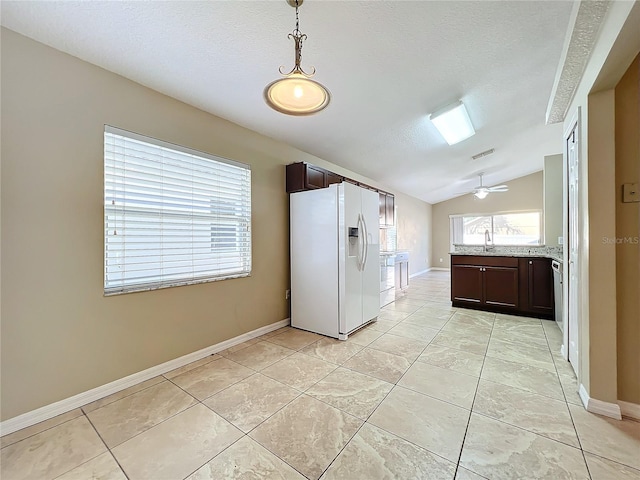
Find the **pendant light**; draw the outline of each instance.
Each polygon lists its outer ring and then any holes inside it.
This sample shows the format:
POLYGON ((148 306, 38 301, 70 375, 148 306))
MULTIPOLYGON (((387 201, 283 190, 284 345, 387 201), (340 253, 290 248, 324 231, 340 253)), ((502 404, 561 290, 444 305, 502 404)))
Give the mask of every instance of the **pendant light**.
POLYGON ((282 65, 279 70, 284 77, 273 82, 266 86, 264 93, 266 103, 272 108, 280 113, 297 116, 310 115, 323 110, 329 104, 330 95, 327 89, 319 83, 309 78, 315 74, 315 68, 311 66, 312 72, 308 74, 302 70, 301 65, 302 54, 301 53, 303 41, 307 39, 307 35, 300 32, 299 27, 299 7, 304 0, 287 0, 288 4, 295 8, 296 14, 296 25, 294 31, 287 36, 295 41, 295 64, 291 71, 284 73, 282 65))

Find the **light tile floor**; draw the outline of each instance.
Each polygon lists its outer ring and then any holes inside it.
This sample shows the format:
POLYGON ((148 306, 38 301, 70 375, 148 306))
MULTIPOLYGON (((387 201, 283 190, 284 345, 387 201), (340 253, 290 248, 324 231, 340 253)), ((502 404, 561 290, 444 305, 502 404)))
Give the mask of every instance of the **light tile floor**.
POLYGON ((124 479, 134 480, 295 479, 524 479, 535 478, 613 480, 640 479, 640 422, 617 421, 587 413, 581 405, 572 368, 559 357, 560 332, 554 322, 452 308, 449 299, 450 278, 446 272, 432 272, 413 279, 407 295, 382 310, 378 321, 341 342, 287 327, 198 361, 42 423, 1 438, 1 479, 45 480, 124 479))

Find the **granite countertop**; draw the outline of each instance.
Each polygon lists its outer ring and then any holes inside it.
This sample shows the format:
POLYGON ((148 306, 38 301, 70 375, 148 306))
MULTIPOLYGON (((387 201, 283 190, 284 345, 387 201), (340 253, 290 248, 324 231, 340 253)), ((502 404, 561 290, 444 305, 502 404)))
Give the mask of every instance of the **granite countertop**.
POLYGON ((484 252, 482 246, 454 246, 455 250, 449 254, 452 255, 481 256, 525 257, 537 257, 550 258, 557 261, 562 262, 563 258, 562 247, 557 247, 537 246, 533 247, 523 246, 496 246, 490 251, 484 252))
POLYGON ((394 256, 400 254, 406 254, 410 253, 406 250, 398 250, 396 251, 381 251, 379 252, 380 256, 394 256))
POLYGON ((548 253, 527 252, 517 253, 510 253, 496 252, 491 251, 487 252, 449 252, 450 255, 467 256, 487 256, 510 257, 537 257, 550 258, 562 262, 562 257, 554 254, 548 253))

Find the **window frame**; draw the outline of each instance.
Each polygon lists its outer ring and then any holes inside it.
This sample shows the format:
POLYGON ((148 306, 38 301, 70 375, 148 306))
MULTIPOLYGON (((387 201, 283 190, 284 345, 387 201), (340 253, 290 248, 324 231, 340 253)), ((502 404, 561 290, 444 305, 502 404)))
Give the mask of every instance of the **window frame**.
MULTIPOLYGON (((108 296, 226 280, 251 276, 252 266, 252 184, 250 165, 104 124, 103 141, 103 242, 103 295, 108 296), (197 189, 207 183, 198 180, 220 180, 231 166, 245 171, 234 171, 230 184, 225 178, 222 183, 208 184, 205 193, 195 194, 191 183, 191 204, 188 193, 180 197, 188 211, 178 212, 162 202, 177 198, 161 196, 156 208, 148 208, 149 214, 142 214, 150 227, 160 230, 170 227, 179 228, 183 221, 192 225, 180 231, 180 236, 191 236, 194 243, 185 242, 186 247, 178 247, 185 251, 182 263, 191 262, 192 266, 172 274, 167 272, 162 263, 169 253, 163 243, 171 241, 171 237, 161 235, 150 240, 161 259, 158 266, 153 267, 153 262, 138 264, 163 272, 138 282, 125 278, 124 272, 120 280, 109 280, 109 275, 113 275, 114 258, 118 258, 117 253, 109 255, 109 229, 117 222, 125 222, 128 210, 130 221, 135 224, 136 216, 141 216, 138 204, 133 200, 117 204, 118 193, 124 197, 123 190, 119 191, 114 180, 118 177, 116 164, 125 162, 115 158, 115 142, 109 146, 114 150, 107 152, 109 135, 122 137, 134 142, 144 142, 153 151, 141 161, 152 165, 154 155, 159 157, 156 165, 166 167, 166 161, 182 162, 179 172, 191 174, 197 189), (215 243, 221 241, 215 234, 229 230, 235 221, 234 247, 237 251, 235 257, 224 250, 229 248, 228 243, 220 243, 217 250, 215 243), (203 232, 194 230, 204 226, 209 222, 209 232, 211 258, 203 260, 199 258, 206 247, 195 245, 203 232), (218 206, 218 210, 211 210, 202 215, 198 213, 198 202, 202 203, 203 198, 218 206), (238 268, 232 266, 233 272, 225 273, 219 261, 225 257, 237 262, 238 268), (201 168, 211 171, 207 177, 197 175, 200 166, 210 160, 219 166, 201 168), (231 196, 222 190, 225 186, 237 184, 233 182, 241 182, 237 193, 231 196), (225 204, 240 212, 232 214, 219 207, 225 204), (208 271, 202 274, 195 265, 204 266, 208 271), (158 154, 169 151, 167 156, 158 154), (149 220, 156 216, 161 220, 149 220)), ((168 191, 181 184, 181 180, 177 180, 163 170, 159 182, 168 191)), ((145 194, 150 195, 158 192, 149 186, 145 194)), ((126 272, 128 264, 123 259, 119 264, 126 272)), ((126 246, 121 248, 116 252, 126 252, 126 246)), ((140 165, 134 161, 129 168, 140 165)))
POLYGON ((503 211, 484 213, 475 213, 453 214, 449 214, 449 221, 450 247, 453 252, 455 246, 484 246, 484 243, 466 243, 456 242, 454 231, 454 218, 475 217, 491 217, 491 229, 490 233, 492 241, 495 237, 494 230, 494 217, 502 215, 525 214, 535 213, 539 214, 539 236, 538 243, 532 244, 504 243, 496 243, 490 242, 491 245, 506 247, 524 247, 528 246, 535 247, 544 246, 544 221, 542 209, 528 209, 530 210, 503 211))

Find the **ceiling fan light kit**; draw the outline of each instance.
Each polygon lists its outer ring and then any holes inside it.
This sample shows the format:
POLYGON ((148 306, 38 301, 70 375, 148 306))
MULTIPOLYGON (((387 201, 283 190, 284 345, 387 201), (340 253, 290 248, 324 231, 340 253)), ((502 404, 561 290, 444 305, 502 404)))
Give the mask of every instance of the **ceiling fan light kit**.
POLYGON ((479 173, 480 181, 480 185, 474 189, 472 193, 475 197, 481 200, 487 197, 489 193, 493 193, 508 192, 508 185, 500 185, 492 187, 487 187, 483 185, 483 177, 484 173, 479 173))
POLYGON ((304 0, 287 0, 288 4, 296 8, 296 26, 292 33, 287 36, 295 41, 295 65, 288 73, 284 73, 282 65, 279 70, 284 77, 268 84, 264 91, 264 97, 267 104, 272 108, 280 113, 297 116, 310 115, 323 110, 330 103, 330 92, 321 84, 309 78, 315 74, 315 68, 309 73, 304 72, 301 67, 303 41, 307 40, 307 35, 300 32, 299 27, 299 7, 304 0))
POLYGON ((449 145, 453 145, 474 135, 475 131, 464 105, 460 100, 439 110, 429 115, 429 118, 449 145))

